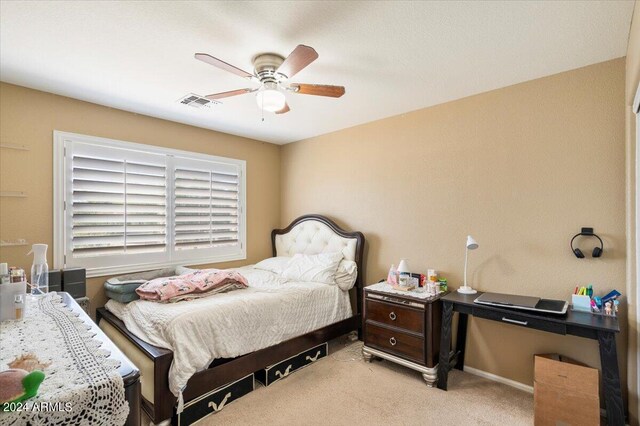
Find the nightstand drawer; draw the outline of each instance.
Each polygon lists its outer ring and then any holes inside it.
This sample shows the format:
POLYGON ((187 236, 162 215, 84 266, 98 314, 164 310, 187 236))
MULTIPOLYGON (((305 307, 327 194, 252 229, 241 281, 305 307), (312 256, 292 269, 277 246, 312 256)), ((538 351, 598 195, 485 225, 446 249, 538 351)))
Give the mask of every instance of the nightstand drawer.
POLYGON ((365 336, 365 345, 382 350, 424 365, 424 340, 420 338, 401 332, 377 326, 367 322, 365 336))
POLYGON ((413 309, 384 302, 366 299, 366 317, 367 321, 372 321, 404 329, 416 333, 423 334, 424 318, 424 311, 413 309))

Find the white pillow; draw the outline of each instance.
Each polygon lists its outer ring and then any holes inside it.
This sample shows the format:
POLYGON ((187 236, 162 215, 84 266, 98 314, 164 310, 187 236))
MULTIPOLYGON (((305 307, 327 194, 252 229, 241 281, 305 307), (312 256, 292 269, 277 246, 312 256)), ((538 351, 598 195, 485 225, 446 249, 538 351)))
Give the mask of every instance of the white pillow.
POLYGON ((294 281, 311 282, 316 282, 328 284, 336 284, 335 276, 339 263, 343 258, 343 254, 339 252, 337 253, 325 253, 313 255, 296 254, 289 262, 286 268, 282 273, 283 278, 294 281))
POLYGON ((338 286, 341 290, 346 291, 350 290, 355 284, 358 275, 357 266, 356 262, 348 260, 342 260, 339 264, 335 276, 335 281, 338 286))
POLYGON ((286 257, 282 256, 280 257, 274 257, 265 259, 259 262, 253 266, 255 269, 259 269, 269 271, 277 274, 281 274, 288 264, 292 257, 286 257))
POLYGON ((183 266, 177 266, 175 272, 178 275, 186 275, 194 272, 198 270, 196 269, 195 269, 183 266))

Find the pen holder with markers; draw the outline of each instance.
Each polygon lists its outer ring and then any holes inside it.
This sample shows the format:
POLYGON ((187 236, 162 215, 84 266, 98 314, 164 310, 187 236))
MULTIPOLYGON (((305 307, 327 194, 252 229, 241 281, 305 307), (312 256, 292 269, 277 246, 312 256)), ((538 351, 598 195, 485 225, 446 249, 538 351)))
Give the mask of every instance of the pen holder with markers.
POLYGON ((574 311, 588 312, 597 315, 609 316, 616 317, 619 303, 618 298, 622 295, 615 290, 612 291, 603 297, 593 296, 593 290, 591 286, 588 289, 584 287, 580 289, 576 288, 577 294, 572 294, 572 304, 571 309, 574 311))
POLYGON ((572 310, 576 311, 587 312, 592 312, 592 306, 590 297, 586 295, 580 295, 572 294, 572 310))

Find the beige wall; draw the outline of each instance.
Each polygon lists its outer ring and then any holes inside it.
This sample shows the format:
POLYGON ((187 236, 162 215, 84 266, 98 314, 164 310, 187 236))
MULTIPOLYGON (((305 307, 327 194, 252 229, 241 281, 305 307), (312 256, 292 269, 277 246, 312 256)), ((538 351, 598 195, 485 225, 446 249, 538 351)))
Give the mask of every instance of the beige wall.
MULTIPOLYGON (((282 224, 303 213, 327 214, 347 229, 363 231, 368 242, 366 279, 370 284, 386 276, 389 266, 405 256, 414 271, 425 272, 428 267, 436 268, 456 288, 462 280, 465 236, 472 233, 481 246, 470 254, 470 283, 481 290, 535 295, 566 300, 577 284, 593 283, 600 294, 613 288, 624 289, 626 248, 625 231, 624 58, 621 58, 332 133, 282 147, 282 224), (569 248, 569 239, 583 226, 592 226, 605 239, 605 255, 600 259, 576 260, 569 248)), ((492 322, 472 320, 470 324, 467 365, 532 385, 533 353, 559 352, 597 367, 599 360, 597 343, 582 338, 557 336, 492 322)), ((619 345, 623 379, 626 360, 626 334, 621 333, 619 345)), ((581 247, 590 252, 594 241, 587 241, 581 247)))
POLYGON ((638 287, 636 265, 638 254, 636 250, 636 219, 637 215, 636 206, 637 197, 636 176, 637 165, 636 160, 636 118, 632 109, 633 102, 640 82, 640 1, 636 1, 632 21, 626 59, 626 143, 627 163, 627 240, 629 253, 627 267, 627 299, 629 303, 629 313, 628 320, 629 326, 628 355, 629 418, 631 426, 640 424, 640 408, 638 382, 639 371, 638 366, 639 361, 638 344, 639 334, 637 305, 638 287))
MULTIPOLYGON (((279 225, 280 181, 279 170, 280 148, 275 145, 144 116, 8 84, 0 83, 0 142, 24 145, 30 148, 29 152, 0 149, 0 191, 25 191, 27 198, 0 198, 0 239, 26 238, 28 242, 48 243, 52 249, 53 235, 52 223, 53 130, 65 131, 247 160, 247 252, 248 262, 271 256, 270 230, 279 225)), ((0 260, 29 269, 31 260, 26 254, 28 247, 0 247, 0 260)), ((89 279, 87 291, 94 307, 103 305, 106 300, 102 288, 103 278, 89 279)), ((244 262, 217 264, 217 266, 233 266, 244 262)), ((48 251, 49 264, 52 268, 52 250, 48 251)))

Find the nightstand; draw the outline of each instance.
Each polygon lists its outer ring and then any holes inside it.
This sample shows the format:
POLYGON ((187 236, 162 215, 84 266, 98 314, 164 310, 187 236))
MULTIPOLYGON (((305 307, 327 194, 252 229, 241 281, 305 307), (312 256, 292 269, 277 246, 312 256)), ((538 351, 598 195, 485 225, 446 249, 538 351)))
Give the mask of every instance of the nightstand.
POLYGON ((445 293, 428 297, 425 293, 405 292, 395 290, 384 281, 364 288, 364 345, 362 351, 365 360, 370 361, 375 356, 404 366, 419 371, 430 388, 437 382, 437 375, 442 311, 440 299, 445 293))

